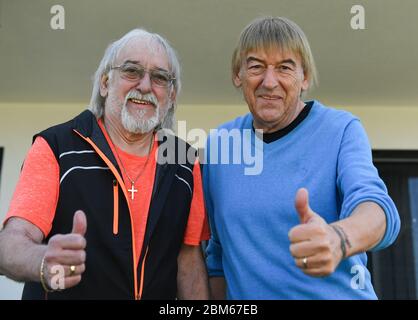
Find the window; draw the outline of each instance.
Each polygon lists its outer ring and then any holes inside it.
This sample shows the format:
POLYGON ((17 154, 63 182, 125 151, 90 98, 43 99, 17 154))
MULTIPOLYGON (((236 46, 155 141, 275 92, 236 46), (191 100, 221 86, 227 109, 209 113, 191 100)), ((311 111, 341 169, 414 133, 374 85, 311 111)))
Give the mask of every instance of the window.
POLYGON ((401 221, 401 228, 399 236, 393 245, 386 249, 375 252, 369 252, 369 270, 371 271, 373 283, 377 294, 380 299, 418 299, 418 293, 418 185, 418 151, 394 150, 396 151, 383 150, 381 151, 373 151, 373 159, 380 176, 387 186, 389 194, 397 206, 401 221))
MULTIPOLYGON (((412 248, 414 260, 414 264, 415 278, 416 280, 418 277, 418 177, 411 177, 408 182, 409 188, 410 210, 411 215, 410 219, 411 223, 412 243, 412 248)), ((416 291, 416 297, 418 297, 418 283, 415 287, 416 291)))

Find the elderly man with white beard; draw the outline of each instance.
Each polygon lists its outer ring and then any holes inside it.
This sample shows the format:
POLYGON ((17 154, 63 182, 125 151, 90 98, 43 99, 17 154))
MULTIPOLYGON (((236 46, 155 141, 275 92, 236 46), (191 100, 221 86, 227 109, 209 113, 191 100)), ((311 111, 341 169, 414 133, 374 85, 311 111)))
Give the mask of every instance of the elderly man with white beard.
MULTIPOLYGON (((0 235, 0 273, 12 279, 25 282, 22 299, 208 299, 208 279, 199 242, 210 237, 204 209, 200 168, 197 158, 188 156, 186 162, 160 163, 162 146, 169 135, 162 129, 172 127, 176 97, 180 89, 180 66, 174 50, 163 37, 140 29, 134 29, 108 47, 96 72, 90 107, 72 120, 35 134, 32 146, 27 156, 0 235)), ((195 154, 188 143, 171 136, 170 140, 175 142, 164 148, 166 153, 175 154, 183 150, 189 154, 195 154)))

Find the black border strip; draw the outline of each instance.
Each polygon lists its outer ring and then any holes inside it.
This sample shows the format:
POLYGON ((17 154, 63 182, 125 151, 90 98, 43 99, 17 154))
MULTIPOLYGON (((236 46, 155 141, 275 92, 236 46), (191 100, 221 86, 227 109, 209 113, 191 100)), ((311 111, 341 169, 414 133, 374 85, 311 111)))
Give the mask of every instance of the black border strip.
POLYGON ((2 166, 3 162, 3 157, 4 151, 3 153, 4 147, 0 147, 0 183, 1 181, 2 166))
POLYGON ((372 151, 373 159, 374 163, 418 163, 418 150, 384 150, 378 149, 372 151))

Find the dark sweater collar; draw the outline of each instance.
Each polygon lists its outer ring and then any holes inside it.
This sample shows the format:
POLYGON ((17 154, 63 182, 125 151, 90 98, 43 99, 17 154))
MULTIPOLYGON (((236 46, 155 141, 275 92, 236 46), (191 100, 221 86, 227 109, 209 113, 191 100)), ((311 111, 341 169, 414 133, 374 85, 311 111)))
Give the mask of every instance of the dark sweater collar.
MULTIPOLYGON (((283 137, 289 133, 299 125, 308 115, 312 108, 314 101, 308 101, 310 102, 306 102, 306 104, 302 110, 296 118, 287 126, 274 132, 268 133, 264 133, 262 138, 264 142, 268 144, 277 140, 283 137)), ((252 123, 252 128, 254 132, 255 130, 253 124, 252 123)))

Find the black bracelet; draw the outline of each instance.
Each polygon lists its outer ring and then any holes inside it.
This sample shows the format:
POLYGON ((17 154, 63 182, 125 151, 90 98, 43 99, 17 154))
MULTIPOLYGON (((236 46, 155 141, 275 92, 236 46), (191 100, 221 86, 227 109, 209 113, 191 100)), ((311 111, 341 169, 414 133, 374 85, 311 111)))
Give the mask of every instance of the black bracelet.
POLYGON ((342 253, 342 259, 345 259, 347 255, 346 241, 344 235, 339 229, 339 228, 333 225, 330 225, 337 234, 340 239, 340 245, 342 253))

